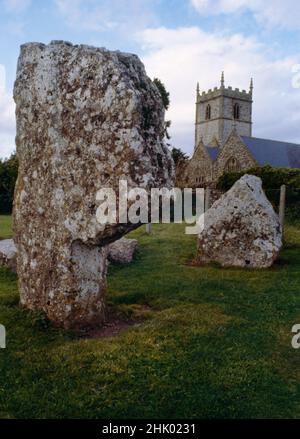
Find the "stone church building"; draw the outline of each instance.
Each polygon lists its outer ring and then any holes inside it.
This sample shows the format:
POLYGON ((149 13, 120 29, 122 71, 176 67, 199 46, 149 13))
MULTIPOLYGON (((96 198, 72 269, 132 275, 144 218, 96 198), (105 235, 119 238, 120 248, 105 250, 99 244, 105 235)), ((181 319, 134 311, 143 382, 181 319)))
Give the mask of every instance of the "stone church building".
POLYGON ((214 187, 220 176, 225 172, 246 170, 254 166, 270 165, 276 167, 300 168, 300 145, 284 142, 252 137, 252 114, 253 92, 253 80, 251 79, 249 91, 225 87, 223 72, 220 86, 201 93, 197 84, 196 99, 195 144, 193 156, 185 165, 179 166, 177 174, 177 182, 179 186, 192 187, 214 187))

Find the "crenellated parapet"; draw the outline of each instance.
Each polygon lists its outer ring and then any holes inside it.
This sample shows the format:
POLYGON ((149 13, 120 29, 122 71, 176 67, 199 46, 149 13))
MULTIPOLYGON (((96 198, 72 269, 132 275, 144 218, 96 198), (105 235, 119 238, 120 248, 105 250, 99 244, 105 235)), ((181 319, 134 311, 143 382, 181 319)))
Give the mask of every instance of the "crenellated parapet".
POLYGON ((236 88, 229 86, 225 86, 224 72, 222 72, 220 86, 201 92, 198 83, 196 90, 196 106, 195 129, 195 148, 202 137, 205 145, 212 146, 214 143, 215 138, 220 146, 222 147, 233 129, 235 127, 239 135, 252 136, 252 113, 253 81, 251 78, 250 86, 248 90, 236 88))
POLYGON ((252 91, 241 90, 238 88, 233 88, 230 86, 226 87, 214 87, 213 89, 209 89, 206 93, 204 90, 201 94, 199 91, 197 102, 206 102, 213 99, 221 97, 228 97, 234 99, 251 101, 252 103, 252 91))

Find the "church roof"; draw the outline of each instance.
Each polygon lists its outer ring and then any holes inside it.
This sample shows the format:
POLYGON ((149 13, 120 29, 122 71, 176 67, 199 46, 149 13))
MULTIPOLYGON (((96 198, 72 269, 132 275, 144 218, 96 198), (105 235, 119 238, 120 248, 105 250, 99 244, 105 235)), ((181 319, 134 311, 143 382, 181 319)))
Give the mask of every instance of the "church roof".
POLYGON ((270 165, 274 167, 281 167, 300 168, 300 145, 284 142, 245 136, 241 136, 241 138, 249 150, 253 157, 261 166, 266 165, 270 165))
POLYGON ((220 151, 220 148, 219 147, 215 147, 205 146, 206 150, 208 153, 212 161, 214 161, 217 157, 220 151))

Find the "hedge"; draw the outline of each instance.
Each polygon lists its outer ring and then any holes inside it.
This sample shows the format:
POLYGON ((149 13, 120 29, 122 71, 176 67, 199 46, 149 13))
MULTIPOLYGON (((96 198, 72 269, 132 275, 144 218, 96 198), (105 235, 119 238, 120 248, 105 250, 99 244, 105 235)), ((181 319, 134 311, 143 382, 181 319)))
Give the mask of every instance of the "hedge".
POLYGON ((292 220, 296 220, 300 219, 300 169, 282 168, 274 168, 268 165, 269 166, 255 167, 242 172, 226 173, 221 176, 218 181, 217 186, 219 190, 225 191, 229 190, 236 181, 246 174, 254 175, 260 177, 262 180, 263 187, 269 199, 276 209, 279 203, 280 187, 285 184, 287 188, 286 207, 287 205, 287 217, 292 220))

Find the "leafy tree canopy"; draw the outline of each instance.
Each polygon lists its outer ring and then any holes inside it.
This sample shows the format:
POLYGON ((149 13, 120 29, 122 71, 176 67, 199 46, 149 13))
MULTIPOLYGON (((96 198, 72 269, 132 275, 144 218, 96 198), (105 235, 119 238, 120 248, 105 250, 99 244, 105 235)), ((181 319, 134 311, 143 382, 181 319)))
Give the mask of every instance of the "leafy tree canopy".
POLYGON ((14 191, 15 183, 17 178, 18 168, 18 161, 16 157, 16 154, 12 154, 9 159, 1 160, 0 158, 0 213, 7 214, 11 213, 13 204, 14 191))
POLYGON ((184 161, 188 160, 188 158, 187 154, 183 152, 180 148, 177 148, 173 147, 171 151, 172 157, 174 161, 175 165, 177 165, 180 161, 184 161))
POLYGON ((163 83, 160 79, 156 78, 154 78, 153 81, 156 86, 158 89, 162 98, 163 103, 165 110, 168 110, 170 105, 170 95, 167 91, 164 84, 163 83))

